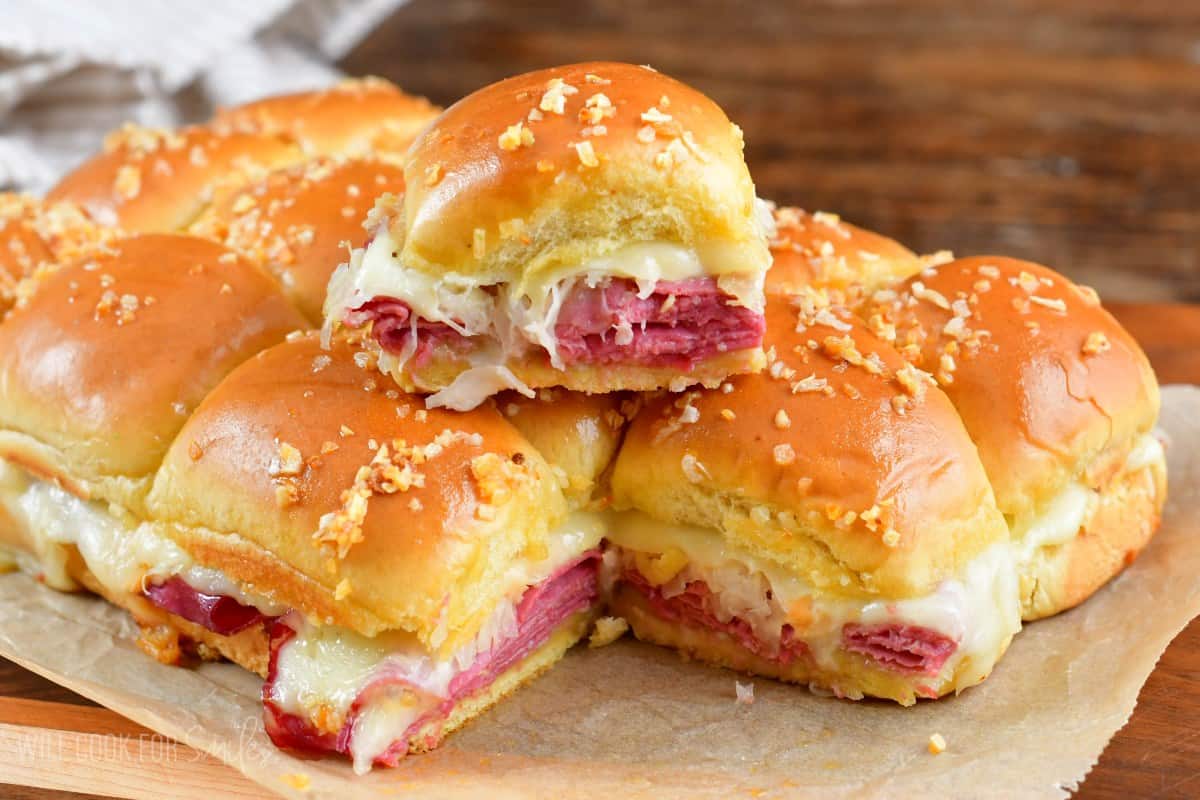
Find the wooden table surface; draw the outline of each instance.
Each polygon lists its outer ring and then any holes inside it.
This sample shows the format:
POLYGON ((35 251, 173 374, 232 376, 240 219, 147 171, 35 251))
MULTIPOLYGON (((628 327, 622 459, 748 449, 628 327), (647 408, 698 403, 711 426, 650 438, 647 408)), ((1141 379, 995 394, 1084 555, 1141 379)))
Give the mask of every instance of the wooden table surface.
MULTIPOLYGON (((1200 691, 1200 618, 1183 631, 1169 647, 1143 689, 1130 723, 1115 736, 1077 795, 1092 800, 1114 798, 1200 798, 1200 691)), ((121 736, 151 735, 129 721, 0 658, 0 776, 11 775, 22 781, 21 760, 6 761, 5 725, 32 725, 81 732, 86 736, 114 734, 121 736)), ((1143 343, 1163 383, 1181 382, 1200 383, 1200 305, 1115 303, 1108 306, 1143 343)), ((0 798, 7 800, 46 800, 62 797, 79 799, 95 795, 65 794, 61 791, 0 784, 0 798)), ((154 756, 162 755, 159 747, 138 769, 159 769, 165 775, 178 765, 189 766, 194 762, 178 755, 170 764, 155 766, 154 756)), ((225 784, 220 791, 189 795, 196 797, 227 797, 225 784)), ((64 782, 57 785, 83 787, 64 782)))

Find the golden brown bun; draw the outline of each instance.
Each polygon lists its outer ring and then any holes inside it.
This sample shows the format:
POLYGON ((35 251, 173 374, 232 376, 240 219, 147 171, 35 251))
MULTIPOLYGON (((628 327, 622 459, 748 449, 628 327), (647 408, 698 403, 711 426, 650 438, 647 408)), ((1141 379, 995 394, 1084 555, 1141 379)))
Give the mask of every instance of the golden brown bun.
POLYGON ((922 270, 922 261, 910 250, 894 240, 844 222, 837 215, 824 212, 811 214, 799 208, 781 207, 774 210, 776 233, 771 242, 773 264, 767 275, 765 289, 768 294, 793 294, 805 287, 870 292, 905 279, 922 270))
POLYGON ((440 110, 423 98, 406 94, 385 79, 369 78, 348 79, 329 89, 270 97, 219 112, 214 122, 215 128, 283 136, 295 142, 309 155, 402 156, 418 133, 435 117, 440 110))
POLYGON ((635 413, 638 402, 635 396, 622 393, 588 394, 558 389, 541 389, 532 399, 515 392, 507 392, 495 397, 495 405, 546 459, 557 474, 572 508, 602 507, 607 504, 606 492, 601 489, 601 478, 615 456, 628 419, 635 413))
POLYGON ((650 68, 595 61, 524 74, 487 86, 453 105, 414 143, 406 174, 408 188, 401 219, 392 219, 394 237, 404 245, 399 258, 405 267, 436 275, 452 272, 488 283, 519 283, 521 279, 600 256, 631 242, 664 241, 691 247, 722 245, 724 257, 709 266, 712 273, 762 273, 770 263, 763 229, 755 216, 753 184, 743 159, 741 133, 718 106, 701 93, 650 68), (519 123, 525 135, 507 130, 519 123))
POLYGON ((176 131, 158 130, 129 125, 107 137, 103 152, 69 173, 47 195, 49 201, 71 201, 81 206, 91 219, 102 225, 119 227, 130 232, 173 232, 185 229, 218 193, 259 178, 272 169, 300 161, 304 156, 298 147, 279 136, 235 132, 221 134, 200 126, 176 131))
POLYGON ((767 299, 768 371, 729 380, 729 388, 694 392, 652 400, 632 423, 617 459, 612 480, 615 507, 639 509, 662 521, 719 530, 728 541, 763 559, 781 564, 816 587, 856 596, 882 595, 895 598, 925 595, 993 543, 1008 537, 973 445, 948 399, 846 311, 795 309, 788 300, 767 299))
POLYGON ((118 241, 106 253, 43 275, 29 299, 0 326, 0 455, 85 497, 96 496, 136 510, 164 453, 189 414, 232 367, 304 324, 303 318, 288 304, 270 277, 223 247, 201 239, 172 235, 146 235, 118 241))
POLYGON ((609 612, 627 620, 636 637, 640 640, 675 649, 691 658, 744 673, 795 683, 824 687, 840 696, 858 700, 866 696, 889 699, 906 706, 914 704, 919 697, 914 687, 920 682, 927 698, 932 692, 939 696, 963 688, 960 674, 970 669, 970 659, 961 659, 959 668, 940 678, 929 678, 924 682, 914 680, 913 676, 883 669, 865 656, 840 649, 830 656, 835 662, 835 668, 823 668, 810 658, 801 658, 785 664, 756 655, 728 634, 665 619, 654 611, 644 595, 625 583, 618 583, 610 600, 609 612))
POLYGON ((545 534, 565 517, 566 505, 547 464, 528 442, 493 409, 483 408, 469 414, 424 410, 419 399, 402 396, 371 370, 358 367, 344 346, 325 352, 315 336, 306 334, 267 351, 242 365, 211 393, 183 428, 166 458, 148 502, 152 514, 196 560, 246 584, 264 589, 279 603, 302 611, 315 621, 341 625, 372 635, 388 627, 413 631, 426 646, 440 646, 439 631, 450 634, 443 646, 450 653, 464 634, 472 635, 506 590, 505 574, 519 557, 545 558, 545 534), (366 497, 365 517, 355 517, 357 489, 366 497))
POLYGON ((1098 459, 1123 458, 1138 437, 1150 430, 1158 415, 1159 391, 1151 366, 1138 344, 1100 305, 1095 293, 1040 265, 1008 258, 988 256, 961 259, 924 271, 901 286, 897 300, 885 293, 863 312, 873 328, 892 339, 904 355, 934 375, 959 412, 987 470, 1001 511, 1012 517, 1029 514, 1098 459), (946 328, 956 314, 951 305, 970 315, 946 328))
POLYGON ((1033 620, 1053 615, 1081 603, 1135 560, 1158 528, 1167 493, 1166 466, 1161 458, 1143 468, 1120 471, 1096 489, 1097 497, 1094 506, 1077 535, 1062 545, 1042 548, 1022 570, 1020 576, 1023 619, 1033 620))
POLYGON ((399 167, 376 160, 353 160, 318 158, 305 164, 271 173, 265 179, 219 199, 192 227, 191 233, 220 241, 268 268, 280 281, 287 295, 313 323, 320 323, 327 284, 334 269, 348 258, 349 248, 362 246, 368 237, 362 223, 377 198, 384 193, 404 193, 403 172, 399 167))
POLYGON ((76 206, 68 203, 44 203, 26 195, 0 193, 0 318, 17 301, 21 291, 20 283, 40 270, 45 271, 65 262, 81 258, 115 238, 115 232, 96 225, 86 218, 76 206))

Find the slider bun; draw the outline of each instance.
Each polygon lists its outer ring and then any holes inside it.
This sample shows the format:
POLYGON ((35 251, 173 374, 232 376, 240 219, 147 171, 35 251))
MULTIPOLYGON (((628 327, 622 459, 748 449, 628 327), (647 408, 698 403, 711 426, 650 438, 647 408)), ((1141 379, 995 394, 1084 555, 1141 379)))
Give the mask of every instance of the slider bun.
POLYGON ((238 132, 220 133, 200 126, 173 131, 149 129, 129 124, 107 137, 103 152, 71 172, 48 193, 47 200, 76 202, 97 224, 119 227, 130 232, 169 232, 182 230, 191 223, 215 194, 225 188, 238 186, 263 175, 267 171, 303 159, 300 149, 281 137, 238 132))
POLYGON ((597 61, 524 74, 485 87, 450 107, 415 142, 406 169, 407 189, 402 212, 391 219, 393 239, 403 244, 400 263, 436 276, 449 271, 486 283, 519 283, 521 278, 577 264, 634 242, 665 241, 690 247, 723 246, 708 268, 713 272, 760 274, 770 263, 763 230, 755 215, 754 187, 743 159, 741 133, 718 106, 700 92, 647 67, 597 61), (527 133, 525 144, 501 135, 519 122, 527 133), (586 103, 602 103, 601 94, 612 107, 587 109, 586 103), (642 117, 654 108, 661 112, 653 124, 642 117), (591 145, 595 167, 585 151, 591 145), (595 123, 580 114, 595 114, 595 123))
POLYGON ((379 195, 404 192, 403 172, 399 167, 375 160, 348 160, 320 158, 307 163, 274 172, 254 184, 218 199, 192 227, 191 233, 220 241, 266 267, 279 279, 287 295, 313 323, 320 323, 326 288, 333 270, 348 257, 348 248, 364 245, 367 235, 362 223, 379 195))
POLYGON ((213 124, 218 129, 284 136, 298 144, 307 155, 334 155, 365 156, 372 154, 401 157, 418 134, 441 110, 423 98, 406 94, 390 82, 379 78, 347 79, 331 88, 266 98, 219 112, 213 124))
POLYGON ((781 207, 774 211, 776 233, 771 243, 773 263, 766 277, 765 291, 769 294, 793 294, 806 287, 869 292, 900 281, 920 271, 923 265, 920 258, 897 241, 844 222, 836 215, 823 212, 811 214, 799 208, 781 207))
POLYGON ((729 388, 662 396, 648 403, 629 428, 611 478, 615 508, 637 508, 662 521, 719 530, 728 542, 792 571, 818 588, 856 596, 912 597, 927 594, 990 545, 1008 537, 974 447, 947 397, 845 311, 796 309, 790 301, 768 297, 766 345, 771 362, 764 373, 730 379, 729 388), (864 365, 847 365, 845 358, 872 360, 875 375, 864 365))
POLYGON ((1141 469, 1123 471, 1097 489, 1096 505, 1077 535, 1064 544, 1040 549, 1019 575, 1024 620, 1034 620, 1055 614, 1081 603, 1132 562, 1149 541, 1159 525, 1167 491, 1166 465, 1161 458, 1141 469))
POLYGON ((39 270, 51 269, 59 262, 77 259, 115 238, 114 232, 96 225, 86 218, 76 206, 66 203, 47 204, 27 195, 0 193, 0 317, 16 302, 20 294, 19 283, 39 270))
POLYGON ((262 353, 237 369, 205 400, 177 437, 156 480, 149 502, 151 514, 198 562, 217 569, 322 623, 343 625, 369 636, 394 627, 415 633, 424 644, 448 654, 472 634, 508 588, 505 580, 516 558, 545 558, 545 534, 565 517, 566 505, 544 459, 495 409, 482 408, 468 414, 423 409, 420 399, 399 394, 367 364, 360 368, 344 344, 325 352, 315 335, 303 335, 262 353), (329 515, 354 506, 349 489, 373 474, 369 466, 381 450, 403 470, 409 459, 424 485, 394 479, 399 491, 368 491, 365 515, 335 540, 348 546, 342 558, 313 539, 317 531, 331 531, 329 515), (428 446, 446 431, 444 446, 422 463, 409 450, 428 446))
POLYGON ((41 275, 30 298, 0 326, 0 456, 83 496, 113 501, 136 511, 161 458, 191 411, 230 369, 305 323, 287 303, 270 277, 224 248, 202 239, 175 235, 146 235, 118 241, 100 256, 41 275))
POLYGON ((934 374, 956 407, 977 446, 1003 512, 1013 517, 1035 512, 1042 502, 1059 491, 1065 482, 1125 456, 1137 438, 1151 430, 1159 410, 1159 391, 1152 368, 1138 344, 1100 305, 1095 293, 1038 264, 1009 258, 990 256, 960 259, 917 274, 899 288, 899 300, 883 295, 864 313, 874 327, 889 336, 894 324, 896 346, 919 366, 934 374), (943 306, 965 298, 970 315, 962 324, 962 344, 956 339, 956 325, 946 329, 955 312, 943 306), (1030 300, 1041 297, 1061 310, 1030 300), (943 353, 954 360, 943 365, 943 353))
POLYGON ((635 396, 624 393, 589 394, 558 389, 541 389, 532 399, 515 392, 506 392, 494 398, 496 406, 545 458, 557 474, 572 508, 605 505, 607 498, 601 496, 601 477, 616 455, 627 420, 626 415, 631 416, 637 404, 635 396))

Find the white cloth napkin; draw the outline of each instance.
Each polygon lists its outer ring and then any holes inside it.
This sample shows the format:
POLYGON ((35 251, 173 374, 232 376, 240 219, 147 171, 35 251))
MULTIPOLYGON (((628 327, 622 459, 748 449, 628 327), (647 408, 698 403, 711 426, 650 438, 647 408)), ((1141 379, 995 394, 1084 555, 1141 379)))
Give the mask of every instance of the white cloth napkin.
POLYGON ((0 188, 42 192, 61 175, 99 148, 104 134, 128 120, 158 127, 205 120, 216 109, 265 95, 326 86, 341 74, 330 64, 344 55, 385 16, 405 0, 42 0, 3 0, 0 12, 0 188))

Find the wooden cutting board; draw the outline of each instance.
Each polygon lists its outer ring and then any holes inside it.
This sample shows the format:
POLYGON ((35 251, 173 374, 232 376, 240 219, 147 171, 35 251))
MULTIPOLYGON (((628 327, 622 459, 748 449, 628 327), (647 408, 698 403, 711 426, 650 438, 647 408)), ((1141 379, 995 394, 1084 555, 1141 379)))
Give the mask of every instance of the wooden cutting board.
MULTIPOLYGON (((163 737, 0 658, 0 798, 7 800, 49 800, 53 798, 113 797, 157 800, 165 796, 187 800, 262 798, 269 794, 217 760, 163 737)), ((1197 619, 1171 644, 1143 689, 1130 723, 1116 735, 1076 797, 1085 798, 1200 798, 1200 635, 1200 623, 1197 619)), ((1200 383, 1200 306, 1177 304, 1108 304, 1111 311, 1142 341, 1162 383, 1200 383)))

